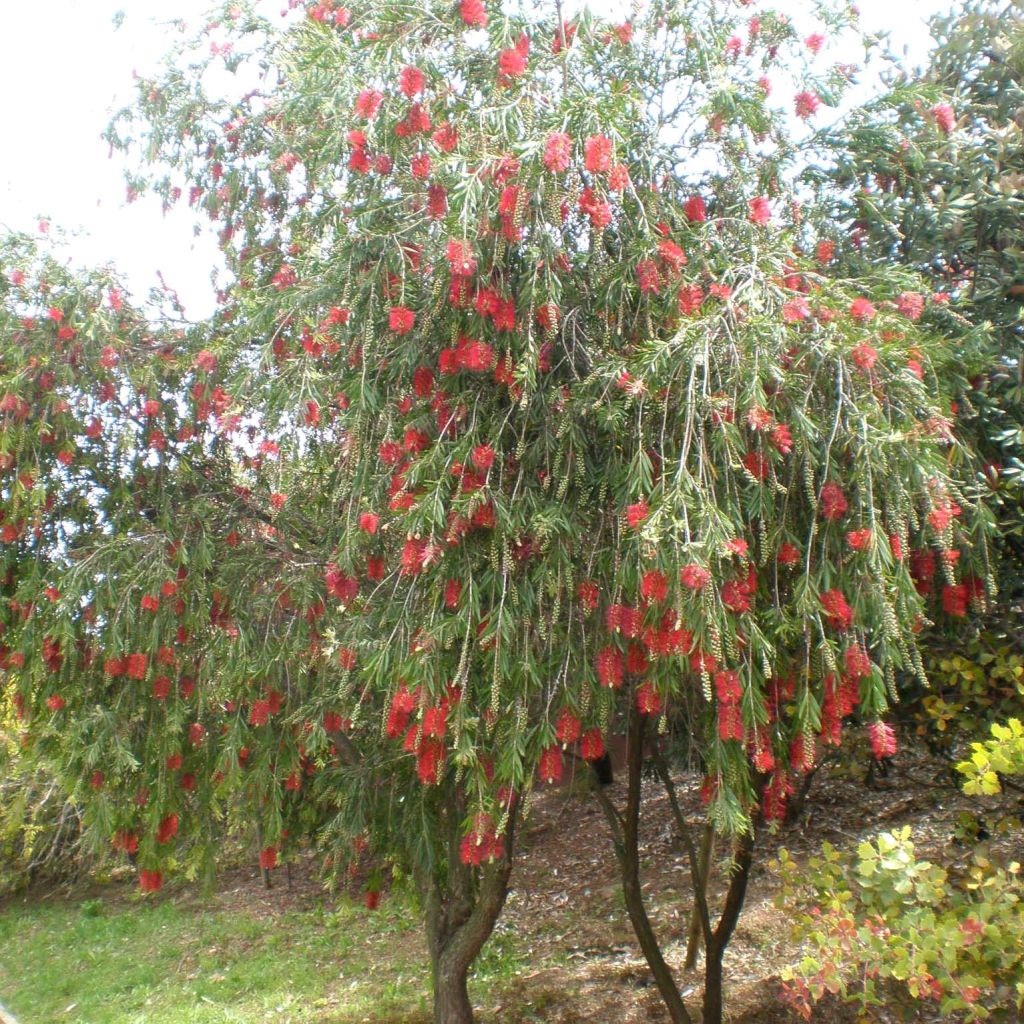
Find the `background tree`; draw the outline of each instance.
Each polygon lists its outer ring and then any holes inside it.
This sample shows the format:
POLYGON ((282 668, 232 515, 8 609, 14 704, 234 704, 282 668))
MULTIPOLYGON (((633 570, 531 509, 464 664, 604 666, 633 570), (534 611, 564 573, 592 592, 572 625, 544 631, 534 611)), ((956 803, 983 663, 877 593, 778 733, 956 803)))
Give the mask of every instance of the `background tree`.
MULTIPOLYGON (((8 256, 7 325, 20 339, 2 368, 10 401, 4 515, 17 519, 23 473, 63 482, 41 439, 38 378, 52 364, 60 382, 62 433, 86 454, 73 542, 52 541, 44 576, 15 573, 8 659, 32 741, 78 773, 102 771, 91 820, 139 859, 143 889, 155 889, 181 849, 191 870, 210 863, 226 808, 243 808, 262 828, 264 865, 309 836, 339 865, 368 858, 414 878, 423 899, 439 1023, 472 1019, 466 976, 505 901, 518 817, 534 783, 560 780, 573 753, 592 761, 618 729, 629 733, 633 765, 645 731, 685 736, 704 764, 710 821, 736 838, 741 881, 708 948, 704 1020, 722 1017, 721 955, 742 902, 756 819, 779 817, 793 785, 856 710, 879 757, 895 747, 886 716, 899 672, 924 675, 915 633, 930 610, 917 585, 922 563, 941 579, 940 602, 953 617, 985 602, 984 525, 941 381, 951 345, 919 322, 928 301, 909 271, 832 276, 830 248, 815 248, 784 183, 796 146, 766 98, 765 70, 824 45, 770 11, 744 24, 712 5, 659 3, 630 23, 505 13, 468 0, 458 4, 309 5, 279 28, 232 3, 110 129, 114 144, 142 148, 150 171, 132 184, 189 200, 216 221, 233 281, 217 318, 178 333, 135 327, 141 340, 77 307, 67 326, 97 339, 78 359, 52 344, 50 324, 14 327, 47 296, 29 255, 8 256), (113 460, 82 418, 94 403, 117 410, 125 431, 113 460)), ((833 67, 793 87, 796 114, 807 118, 847 72, 833 67)), ((689 1019, 671 977, 656 972, 674 1020, 689 1019)))

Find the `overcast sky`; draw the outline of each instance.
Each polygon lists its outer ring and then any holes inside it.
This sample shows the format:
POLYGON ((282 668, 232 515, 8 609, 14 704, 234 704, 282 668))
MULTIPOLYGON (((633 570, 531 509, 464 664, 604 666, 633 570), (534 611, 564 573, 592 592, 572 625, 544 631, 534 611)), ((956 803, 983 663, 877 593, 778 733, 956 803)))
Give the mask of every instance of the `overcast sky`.
MULTIPOLYGON (((140 295, 156 282, 157 268, 181 295, 190 316, 201 317, 213 308, 209 272, 216 263, 216 251, 210 235, 194 236, 191 216, 185 213, 163 217, 157 200, 144 200, 127 207, 119 157, 110 158, 100 134, 113 110, 133 100, 132 71, 153 72, 169 42, 168 28, 158 24, 157 18, 182 17, 197 27, 211 6, 210 0, 173 0, 162 4, 147 0, 47 0, 43 3, 22 3, 5 0, 0 39, 0 225, 33 231, 41 216, 77 234, 71 247, 75 261, 83 265, 113 263, 140 295)), ((859 0, 866 31, 890 30, 895 51, 907 48, 912 61, 923 61, 929 43, 924 20, 931 14, 948 8, 951 0, 859 0)), ((781 6, 791 15, 799 14, 800 0, 791 0, 781 6)), ((598 6, 628 10, 630 4, 604 0, 598 6)), ((267 0, 271 10, 285 6, 284 0, 267 0)), ((862 54, 852 53, 847 59, 855 62, 862 54)))

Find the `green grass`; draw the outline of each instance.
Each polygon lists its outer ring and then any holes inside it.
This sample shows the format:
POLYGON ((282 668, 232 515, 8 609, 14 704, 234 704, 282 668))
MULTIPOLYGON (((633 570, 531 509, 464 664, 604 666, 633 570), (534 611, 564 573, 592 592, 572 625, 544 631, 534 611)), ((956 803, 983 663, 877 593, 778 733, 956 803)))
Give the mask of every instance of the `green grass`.
MULTIPOLYGON (((258 917, 244 910, 204 909, 200 900, 129 900, 116 903, 94 899, 80 902, 15 903, 0 910, 0 1000, 25 1024, 251 1024, 265 1020, 283 1024, 354 1024, 368 1020, 401 1024, 421 1024, 429 1019, 429 979, 417 913, 399 899, 387 899, 375 914, 344 901, 334 912, 321 909, 258 917)), ((512 938, 497 934, 480 959, 474 988, 478 995, 511 980, 520 964, 512 938)))

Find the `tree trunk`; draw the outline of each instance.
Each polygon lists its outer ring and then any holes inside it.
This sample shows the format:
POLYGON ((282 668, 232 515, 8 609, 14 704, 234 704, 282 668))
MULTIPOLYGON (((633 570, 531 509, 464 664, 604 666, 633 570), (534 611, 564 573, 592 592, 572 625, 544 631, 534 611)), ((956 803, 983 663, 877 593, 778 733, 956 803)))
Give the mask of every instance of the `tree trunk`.
POLYGON ((640 946, 673 1024, 691 1024, 691 1019, 669 967, 664 959, 655 933, 645 908, 640 878, 639 847, 639 816, 641 800, 644 718, 634 709, 630 710, 627 737, 627 800, 625 814, 620 817, 601 787, 597 787, 596 794, 612 830, 614 847, 620 866, 624 899, 629 917, 640 946))
POLYGON ((750 830, 739 839, 734 857, 732 875, 720 919, 706 946, 705 955, 705 985, 702 1024, 721 1024, 723 1011, 723 992, 722 959, 742 910, 753 859, 753 853, 756 835, 753 821, 750 830))
POLYGON ((468 968, 461 968, 457 965, 448 966, 443 963, 434 964, 433 972, 434 1002, 434 1024, 473 1024, 474 1018, 473 1011, 468 994, 468 968))
MULTIPOLYGON (((691 971, 695 968, 702 943, 703 933, 702 918, 698 893, 694 891, 694 900, 690 918, 686 956, 684 968, 691 971)), ((713 825, 709 823, 704 826, 699 855, 699 879, 697 883, 706 898, 711 866, 714 854, 715 831, 713 825)))
POLYGON ((476 870, 461 863, 459 849, 464 800, 460 794, 455 800, 448 816, 448 869, 424 881, 427 941, 431 962, 434 998, 434 1024, 472 1024, 474 1017, 468 993, 468 974, 479 952, 492 933, 505 902, 511 870, 518 806, 512 810, 504 838, 504 852, 502 858, 485 867, 478 880, 476 870))

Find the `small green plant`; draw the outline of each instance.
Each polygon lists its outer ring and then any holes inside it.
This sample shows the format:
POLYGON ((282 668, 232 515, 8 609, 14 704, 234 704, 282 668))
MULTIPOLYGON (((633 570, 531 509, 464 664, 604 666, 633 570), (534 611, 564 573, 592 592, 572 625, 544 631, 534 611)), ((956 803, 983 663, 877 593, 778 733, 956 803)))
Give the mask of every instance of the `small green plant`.
POLYGON ((986 796, 998 794, 1003 790, 1000 775, 1024 775, 1024 726, 1019 719, 1010 719, 1006 725, 996 723, 991 726, 991 739, 971 744, 971 756, 957 765, 957 769, 966 779, 962 787, 967 795, 986 796))
POLYGON ((933 1001, 946 1020, 1014 1019, 1024 1003, 1024 914, 1021 907, 1022 888, 1019 863, 997 864, 980 849, 975 851, 966 870, 955 871, 918 857, 907 827, 862 842, 852 857, 827 844, 806 866, 800 865, 783 849, 778 866, 785 884, 778 901, 790 911, 803 900, 808 882, 814 895, 798 915, 794 931, 807 947, 801 963, 782 972, 785 997, 802 1016, 809 1019, 813 1004, 828 992, 860 1005, 863 1010, 891 1003, 893 991, 902 994, 908 1002, 933 1001))

